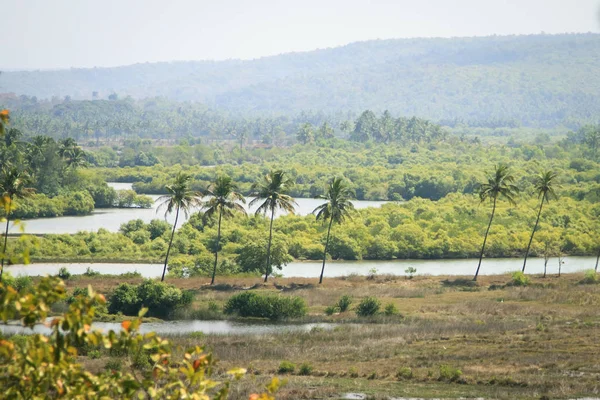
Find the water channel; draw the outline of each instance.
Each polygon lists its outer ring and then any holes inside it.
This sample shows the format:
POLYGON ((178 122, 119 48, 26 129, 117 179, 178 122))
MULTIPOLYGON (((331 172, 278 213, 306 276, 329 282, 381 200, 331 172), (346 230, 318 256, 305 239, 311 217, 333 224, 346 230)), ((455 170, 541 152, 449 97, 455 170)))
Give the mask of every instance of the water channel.
MULTIPOLYGON (((135 219, 140 219, 147 223, 154 219, 165 219, 164 211, 157 210, 160 204, 157 200, 160 195, 149 195, 155 202, 153 207, 148 209, 134 208, 123 208, 97 209, 89 215, 83 216, 69 216, 53 218, 39 218, 21 221, 25 232, 31 234, 72 234, 82 231, 96 231, 101 228, 105 229, 111 232, 117 232, 122 224, 135 219)), ((302 216, 309 215, 318 206, 324 202, 322 200, 307 198, 296 198, 296 214, 302 216)), ((378 207, 387 202, 381 201, 358 201, 353 201, 356 208, 378 207)), ((112 183, 108 185, 118 190, 132 189, 132 183, 112 183)), ((20 227, 11 225, 9 233, 20 233, 20 227)), ((255 213, 257 205, 252 207, 246 206, 247 213, 255 213)), ((168 222, 172 224, 175 217, 173 213, 165 217, 168 222)), ((187 219, 183 215, 179 217, 178 226, 182 225, 187 219)), ((276 217, 282 216, 282 212, 277 212, 276 217)), ((248 198, 249 203, 253 198, 248 198)))
MULTIPOLYGON (((405 270, 409 267, 417 268, 416 275, 449 275, 468 276, 474 273, 477 263, 475 259, 412 260, 368 261, 335 261, 327 263, 324 276, 329 277, 346 276, 354 274, 359 275, 366 275, 374 271, 379 274, 405 275, 405 270)), ((139 272, 142 276, 150 278, 161 276, 163 266, 158 264, 98 263, 38 263, 26 265, 14 265, 6 268, 13 276, 24 275, 34 276, 47 274, 52 275, 57 274, 59 268, 64 266, 73 274, 82 274, 89 268, 100 273, 117 275, 129 272, 139 272)), ((481 268, 480 275, 486 275, 501 274, 520 270, 523 260, 519 258, 498 258, 496 259, 484 259, 481 268)), ((312 261, 308 262, 293 262, 285 266, 279 272, 284 277, 318 278, 321 268, 321 262, 312 261)), ((561 273, 569 273, 593 269, 596 261, 596 257, 568 257, 563 260, 561 273)), ((544 260, 539 258, 529 258, 526 272, 530 274, 539 274, 543 273, 544 260)), ((558 274, 558 260, 554 258, 548 261, 548 274, 558 274)))

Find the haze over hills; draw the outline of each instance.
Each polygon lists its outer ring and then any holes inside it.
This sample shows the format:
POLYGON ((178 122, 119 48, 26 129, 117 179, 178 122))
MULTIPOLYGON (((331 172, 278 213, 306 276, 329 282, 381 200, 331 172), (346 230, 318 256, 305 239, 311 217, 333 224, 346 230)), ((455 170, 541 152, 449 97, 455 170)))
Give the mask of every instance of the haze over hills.
POLYGON ((244 113, 272 113, 295 114, 302 110, 316 110, 325 112, 374 110, 380 112, 386 109, 397 115, 417 116, 450 123, 456 120, 477 124, 482 121, 548 127, 560 125, 572 126, 600 120, 600 34, 580 34, 476 37, 472 38, 403 39, 360 42, 341 47, 301 53, 293 53, 247 61, 197 61, 139 64, 121 67, 46 71, 8 71, 0 74, 0 93, 11 92, 44 98, 68 95, 75 99, 91 99, 95 90, 103 99, 115 91, 121 98, 128 95, 137 98, 161 96, 178 101, 199 101, 213 107, 244 113))

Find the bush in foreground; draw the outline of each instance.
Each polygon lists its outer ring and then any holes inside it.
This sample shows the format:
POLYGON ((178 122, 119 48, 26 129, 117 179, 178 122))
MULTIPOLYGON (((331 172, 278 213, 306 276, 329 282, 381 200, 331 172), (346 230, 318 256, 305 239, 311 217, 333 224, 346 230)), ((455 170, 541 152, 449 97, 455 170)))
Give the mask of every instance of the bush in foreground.
MULTIPOLYGON (((52 332, 47 336, 40 334, 32 334, 26 337, 18 336, 0 340, 0 385, 3 397, 16 399, 39 398, 184 399, 226 399, 232 378, 238 379, 246 372, 242 368, 228 371, 229 378, 221 382, 213 381, 210 375, 216 364, 211 354, 204 353, 200 346, 185 351, 182 360, 173 356, 171 343, 158 337, 155 333, 138 334, 141 318, 123 322, 121 332, 110 331, 106 334, 91 328, 95 312, 95 304, 106 303, 104 296, 95 293, 90 286, 87 296, 77 296, 66 313, 51 320, 49 325, 52 332), (147 355, 152 373, 140 379, 140 375, 134 371, 133 360, 126 359, 107 370, 95 373, 85 370, 78 360, 78 348, 88 347, 122 350, 125 355, 142 348, 147 355)), ((55 277, 45 277, 29 292, 19 292, 12 287, 0 285, 0 318, 5 322, 19 318, 24 327, 31 328, 45 321, 53 304, 65 300, 66 294, 63 282, 55 277)), ((276 377, 266 389, 272 394, 277 388, 278 382, 276 377)), ((266 393, 260 396, 252 394, 251 398, 274 399, 271 395, 266 393)))
POLYGON ((242 317, 266 318, 272 320, 298 318, 306 315, 307 307, 304 299, 294 296, 265 295, 252 292, 244 292, 232 296, 227 302, 224 307, 224 314, 236 314, 242 317))

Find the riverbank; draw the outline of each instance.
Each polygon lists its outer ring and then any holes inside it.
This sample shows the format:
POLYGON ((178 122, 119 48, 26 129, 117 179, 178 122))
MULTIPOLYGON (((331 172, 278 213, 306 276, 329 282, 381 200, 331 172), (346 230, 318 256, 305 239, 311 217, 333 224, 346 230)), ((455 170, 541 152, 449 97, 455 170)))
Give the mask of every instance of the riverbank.
MULTIPOLYGON (((249 366, 249 375, 233 385, 233 398, 242 398, 261 387, 272 375, 279 375, 289 381, 277 396, 282 399, 315 398, 340 398, 344 392, 362 392, 381 400, 388 396, 416 397, 520 399, 597 397, 600 392, 598 356, 600 349, 597 339, 600 334, 600 284, 582 284, 583 274, 551 275, 546 278, 530 274, 531 282, 526 286, 511 286, 511 275, 481 276, 476 284, 450 276, 405 278, 385 276, 326 279, 323 285, 315 284, 314 279, 294 278, 276 278, 264 285, 258 284, 255 278, 222 277, 216 286, 209 286, 206 278, 166 280, 177 287, 194 291, 193 309, 220 309, 230 296, 249 288, 255 291, 303 297, 308 306, 308 316, 321 317, 339 325, 330 330, 317 329, 252 335, 172 334, 171 340, 185 348, 199 344, 211 349, 220 361, 218 373, 222 373, 232 366, 249 366), (365 318, 357 325, 354 307, 366 296, 376 297, 383 307, 393 303, 401 317, 386 320, 365 318), (335 304, 343 294, 353 298, 349 311, 326 316, 326 308, 335 304)), ((66 282, 69 290, 91 284, 99 291, 108 293, 125 279, 89 277, 66 282)), ((119 359, 107 352, 85 360, 86 368, 99 371, 109 362, 119 359)), ((132 283, 141 282, 140 277, 126 280, 132 283)))

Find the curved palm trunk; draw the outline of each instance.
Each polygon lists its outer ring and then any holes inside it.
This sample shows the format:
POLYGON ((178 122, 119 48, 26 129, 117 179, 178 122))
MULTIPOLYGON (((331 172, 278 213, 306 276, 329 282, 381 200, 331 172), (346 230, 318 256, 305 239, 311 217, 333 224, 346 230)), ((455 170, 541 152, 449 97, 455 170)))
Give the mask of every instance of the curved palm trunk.
POLYGON ((270 256, 272 237, 272 230, 274 215, 274 208, 272 208, 270 224, 270 232, 267 250, 267 259, 265 275, 264 282, 267 282, 270 268, 270 256))
POLYGON ((6 255, 7 243, 9 226, 9 222, 10 210, 7 212, 6 221, 6 225, 4 238, 4 242, 2 256, 0 274, 0 283, 2 283, 2 277, 4 269, 5 259, 6 255))
POLYGON ((167 267, 169 255, 172 244, 177 223, 180 209, 178 205, 176 212, 176 216, 173 227, 171 236, 166 255, 164 265, 163 271, 161 279, 161 282, 165 281, 164 280, 167 267))
POLYGON ((495 212, 497 198, 494 198, 492 214, 491 215, 487 229, 485 234, 483 243, 480 255, 479 261, 473 281, 476 281, 478 276, 484 253, 488 235, 493 219, 495 212))
MULTIPOLYGON (((595 268, 595 272, 599 271, 598 270, 598 267, 600 259, 600 248, 599 248, 596 261, 595 268)), ((1 278, 1 274, 0 276, 1 278)))
POLYGON ((220 241, 221 231, 222 210, 222 206, 221 205, 219 216, 218 227, 218 231, 216 247, 215 252, 215 258, 213 272, 211 282, 210 284, 213 285, 214 283, 217 268, 218 262, 218 254, 220 241))
POLYGON ((546 278, 547 272, 547 268, 548 258, 545 258, 544 265, 544 273, 543 278, 546 278))
POLYGON ((319 284, 321 284, 323 279, 325 265, 328 246, 333 219, 334 218, 330 218, 330 222, 329 225, 328 230, 324 252, 322 268, 319 281, 319 284))
POLYGON ((539 223, 540 218, 542 210, 545 197, 545 193, 542 197, 541 202, 536 221, 528 245, 525 255, 524 259, 524 263, 522 268, 522 272, 526 271, 525 270, 527 260, 530 249, 534 236, 536 230, 539 223))

